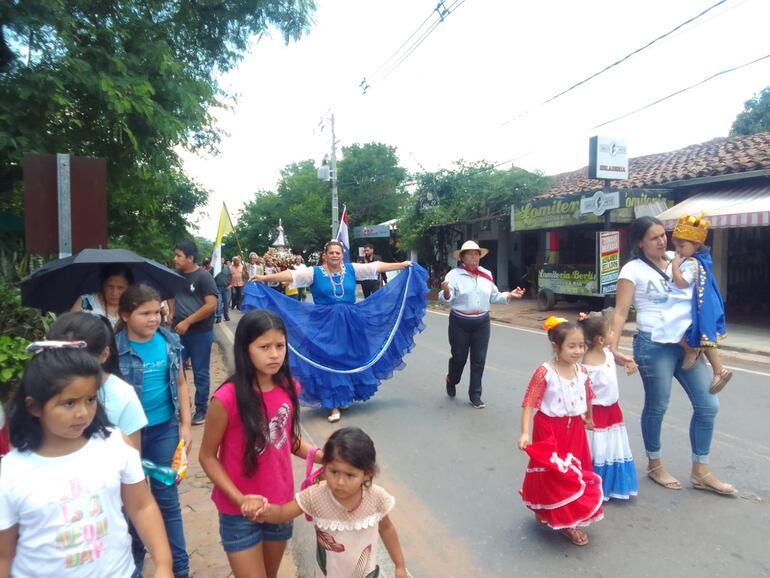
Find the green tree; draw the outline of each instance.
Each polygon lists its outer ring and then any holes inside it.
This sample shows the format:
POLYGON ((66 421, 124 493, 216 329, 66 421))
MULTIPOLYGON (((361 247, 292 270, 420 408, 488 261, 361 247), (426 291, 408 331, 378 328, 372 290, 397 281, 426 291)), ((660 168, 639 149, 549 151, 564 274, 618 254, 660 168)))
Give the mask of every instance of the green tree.
POLYGON ((361 145, 356 144, 343 148, 341 160, 337 163, 339 196, 340 202, 347 205, 348 213, 352 220, 351 225, 370 225, 386 221, 397 217, 403 204, 408 198, 408 194, 404 191, 402 186, 407 176, 407 171, 399 165, 396 148, 380 143, 369 143, 361 145))
POLYGON ((421 241, 430 242, 426 234, 430 229, 464 221, 485 217, 503 216, 510 213, 510 206, 544 192, 550 187, 550 180, 542 175, 514 167, 507 170, 496 170, 493 165, 484 161, 472 163, 459 161, 454 169, 416 174, 417 186, 399 221, 399 233, 402 245, 407 248, 417 248, 421 241))
POLYGON ((287 41, 298 38, 308 29, 315 6, 312 0, 230 0, 226 2, 179 2, 168 0, 129 0, 109 2, 94 0, 34 0, 0 3, 0 207, 21 211, 21 167, 24 153, 68 152, 75 155, 106 157, 108 163, 109 227, 112 246, 126 246, 163 260, 173 243, 187 232, 186 216, 205 203, 208 194, 183 173, 178 148, 215 153, 220 136, 210 113, 212 107, 229 105, 231 99, 219 87, 216 77, 237 65, 253 37, 275 27, 287 41))
POLYGON ((730 130, 730 136, 737 136, 748 135, 770 131, 770 85, 744 103, 744 110, 738 114, 730 130))

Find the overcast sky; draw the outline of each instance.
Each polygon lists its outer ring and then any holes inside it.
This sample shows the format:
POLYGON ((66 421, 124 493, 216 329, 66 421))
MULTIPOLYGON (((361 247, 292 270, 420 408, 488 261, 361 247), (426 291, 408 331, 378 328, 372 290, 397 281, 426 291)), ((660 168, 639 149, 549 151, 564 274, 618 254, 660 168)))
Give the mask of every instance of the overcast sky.
POLYGON ((445 6, 458 5, 395 70, 380 67, 415 30, 425 31, 438 16, 430 16, 438 0, 318 0, 313 28, 304 39, 285 46, 277 33, 256 43, 237 70, 222 78, 223 87, 238 96, 232 111, 217 111, 218 125, 227 133, 218 158, 185 157, 186 172, 211 191, 208 208, 197 218, 202 236, 214 238, 221 202, 225 200, 233 218, 257 190, 274 190, 283 166, 308 158, 320 161, 330 148, 330 131, 319 131, 319 123, 334 111, 339 146, 376 141, 397 147, 401 164, 412 171, 450 168, 457 159, 499 162, 514 158, 514 165, 552 175, 586 166, 588 137, 595 134, 626 138, 630 157, 667 151, 725 135, 744 102, 770 83, 770 59, 720 77, 644 111, 598 129, 594 127, 725 70, 770 53, 770 3, 766 0, 729 0, 696 21, 593 80, 546 105, 540 103, 639 48, 714 4, 718 0, 536 0, 446 0, 445 6), (358 86, 364 77, 371 86, 364 96, 358 86))

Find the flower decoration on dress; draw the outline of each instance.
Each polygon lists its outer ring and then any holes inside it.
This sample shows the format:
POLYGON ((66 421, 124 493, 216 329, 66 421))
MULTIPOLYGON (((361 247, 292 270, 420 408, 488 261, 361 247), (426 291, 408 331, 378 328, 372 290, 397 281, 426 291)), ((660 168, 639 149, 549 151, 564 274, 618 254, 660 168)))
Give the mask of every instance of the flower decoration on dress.
POLYGON ((83 349, 87 347, 87 343, 84 341, 36 341, 31 343, 26 347, 25 351, 27 355, 33 355, 46 350, 57 349, 83 349))
POLYGON ((567 320, 559 317, 551 316, 544 321, 543 328, 544 330, 549 331, 555 327, 563 323, 567 323, 567 320))

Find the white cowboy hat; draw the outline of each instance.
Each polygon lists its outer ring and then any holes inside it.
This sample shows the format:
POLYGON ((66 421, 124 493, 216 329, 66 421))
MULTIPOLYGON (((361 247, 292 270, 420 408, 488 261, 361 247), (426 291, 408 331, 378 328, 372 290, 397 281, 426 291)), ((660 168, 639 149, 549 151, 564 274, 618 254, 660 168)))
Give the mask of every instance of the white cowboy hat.
POLYGON ((485 248, 481 248, 475 241, 469 240, 464 242, 460 249, 453 251, 453 258, 459 261, 461 260, 461 256, 464 251, 473 250, 479 251, 481 258, 485 257, 489 252, 489 250, 485 248))

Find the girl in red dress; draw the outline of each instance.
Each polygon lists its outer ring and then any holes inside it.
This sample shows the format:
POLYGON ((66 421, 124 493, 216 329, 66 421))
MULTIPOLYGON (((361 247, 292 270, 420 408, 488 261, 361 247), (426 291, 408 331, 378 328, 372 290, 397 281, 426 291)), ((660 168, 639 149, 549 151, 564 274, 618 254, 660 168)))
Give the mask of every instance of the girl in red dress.
POLYGON ((593 396, 587 372, 580 364, 585 349, 583 332, 577 325, 560 318, 550 317, 544 324, 554 352, 554 359, 539 366, 532 376, 522 404, 521 434, 519 440, 519 448, 527 452, 530 458, 520 493, 525 505, 534 512, 539 522, 561 532, 574 544, 580 546, 588 544, 588 536, 580 527, 603 518, 601 478, 594 473, 585 428, 593 428, 591 400, 593 396))

